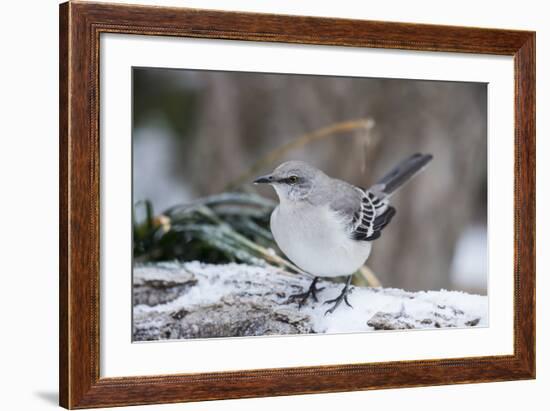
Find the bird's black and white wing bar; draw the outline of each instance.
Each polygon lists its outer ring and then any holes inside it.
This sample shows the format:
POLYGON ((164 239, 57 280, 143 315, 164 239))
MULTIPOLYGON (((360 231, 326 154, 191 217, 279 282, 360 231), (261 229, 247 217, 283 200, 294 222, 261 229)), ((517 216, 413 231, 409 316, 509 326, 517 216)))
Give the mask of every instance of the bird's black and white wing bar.
POLYGON ((396 213, 395 207, 389 206, 387 198, 381 198, 370 190, 364 191, 358 188, 361 193, 361 204, 354 214, 353 218, 351 235, 353 239, 360 241, 371 241, 380 237, 382 231, 389 223, 396 213))

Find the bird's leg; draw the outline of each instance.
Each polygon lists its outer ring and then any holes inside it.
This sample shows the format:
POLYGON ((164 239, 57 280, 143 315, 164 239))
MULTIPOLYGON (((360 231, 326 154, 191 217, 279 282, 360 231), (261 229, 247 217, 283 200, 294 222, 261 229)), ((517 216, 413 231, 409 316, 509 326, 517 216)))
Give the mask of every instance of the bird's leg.
POLYGON ((298 300, 298 305, 300 309, 303 306, 309 297, 311 295, 316 303, 318 300, 316 293, 322 291, 325 287, 317 288, 316 284, 320 277, 315 277, 312 282, 310 286, 306 292, 295 294, 290 295, 286 302, 288 303, 298 300))
POLYGON ((330 313, 333 313, 335 310, 341 303, 343 300, 349 307, 353 308, 351 304, 349 302, 347 297, 348 295, 351 291, 350 286, 353 275, 350 275, 347 279, 346 283, 341 293, 337 298, 325 301, 324 304, 329 304, 334 303, 334 305, 324 313, 326 315, 330 313))

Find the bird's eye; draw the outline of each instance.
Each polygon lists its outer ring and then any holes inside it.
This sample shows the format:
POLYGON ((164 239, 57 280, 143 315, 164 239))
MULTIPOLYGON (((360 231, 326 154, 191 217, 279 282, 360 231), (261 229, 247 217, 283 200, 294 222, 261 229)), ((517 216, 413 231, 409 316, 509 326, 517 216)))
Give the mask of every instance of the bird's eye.
POLYGON ((298 177, 294 175, 288 178, 288 181, 292 184, 294 184, 298 182, 298 177))

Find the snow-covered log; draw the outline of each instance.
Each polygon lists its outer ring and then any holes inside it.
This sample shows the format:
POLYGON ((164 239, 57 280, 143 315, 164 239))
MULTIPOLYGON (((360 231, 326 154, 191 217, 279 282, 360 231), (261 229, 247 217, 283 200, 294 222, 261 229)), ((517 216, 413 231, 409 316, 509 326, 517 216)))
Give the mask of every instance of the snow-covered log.
POLYGON ((452 291, 407 292, 399 289, 354 287, 349 299, 353 309, 343 304, 332 314, 324 315, 328 307, 322 302, 339 294, 343 285, 332 281, 319 281, 318 285, 325 289, 318 293, 320 302, 308 301, 300 310, 297 303, 287 303, 289 295, 305 291, 311 282, 308 276, 287 273, 272 267, 261 267, 242 264, 210 265, 197 262, 185 263, 170 262, 135 266, 133 295, 134 299, 133 337, 135 341, 168 339, 227 337, 287 334, 359 332, 384 330, 456 327, 487 327, 488 317, 488 297, 452 291))

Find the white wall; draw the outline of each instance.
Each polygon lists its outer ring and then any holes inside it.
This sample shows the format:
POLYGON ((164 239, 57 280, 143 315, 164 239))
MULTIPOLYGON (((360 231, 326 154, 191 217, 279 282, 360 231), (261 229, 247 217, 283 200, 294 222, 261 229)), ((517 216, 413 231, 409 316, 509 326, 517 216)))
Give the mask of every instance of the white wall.
MULTIPOLYGON (((1 346, 0 355, 2 392, 0 403, 2 409, 42 410, 55 407, 57 386, 57 204, 57 77, 57 0, 6 1, 2 6, 2 59, 0 81, 1 120, 0 125, 0 252, 1 346)), ((550 131, 549 79, 546 73, 550 73, 550 13, 544 8, 547 2, 534 0, 512 1, 464 1, 459 2, 425 1, 362 2, 345 0, 331 2, 279 0, 256 1, 222 0, 185 1, 165 0, 148 3, 180 4, 205 8, 388 20, 537 30, 538 184, 538 310, 538 380, 532 381, 408 389, 216 402, 180 405, 152 406, 144 409, 175 410, 254 410, 303 409, 390 410, 404 408, 434 410, 485 409, 547 409, 547 391, 550 387, 549 352, 549 319, 550 305, 547 300, 550 269, 548 256, 550 221, 544 210, 550 209, 549 175, 550 163, 545 158, 550 152, 548 136, 550 131)))

